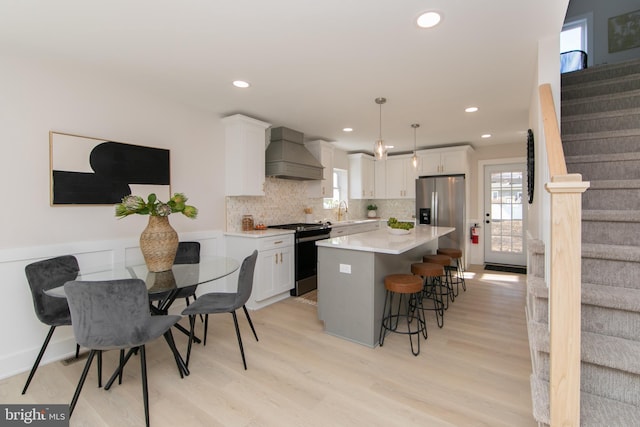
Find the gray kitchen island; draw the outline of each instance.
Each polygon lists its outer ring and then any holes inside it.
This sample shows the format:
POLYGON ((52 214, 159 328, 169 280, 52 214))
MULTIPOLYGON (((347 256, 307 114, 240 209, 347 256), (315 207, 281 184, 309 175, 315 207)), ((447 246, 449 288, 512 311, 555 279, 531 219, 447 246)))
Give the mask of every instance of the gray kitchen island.
POLYGON ((406 273, 410 274, 411 263, 422 262, 423 255, 437 252, 438 238, 455 230, 451 227, 436 227, 425 225, 418 225, 407 235, 393 235, 384 227, 379 230, 318 241, 318 318, 324 322, 325 333, 371 347, 377 346, 385 294, 384 277, 389 274, 406 273))

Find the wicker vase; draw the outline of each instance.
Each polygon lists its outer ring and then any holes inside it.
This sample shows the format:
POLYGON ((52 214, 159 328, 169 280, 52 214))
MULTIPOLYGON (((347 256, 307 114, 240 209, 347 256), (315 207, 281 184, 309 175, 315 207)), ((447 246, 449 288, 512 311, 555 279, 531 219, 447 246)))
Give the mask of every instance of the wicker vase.
POLYGON ((177 250, 179 241, 177 234, 168 221, 168 217, 150 216, 148 225, 142 233, 140 237, 140 247, 149 271, 152 272, 159 272, 171 270, 177 250))

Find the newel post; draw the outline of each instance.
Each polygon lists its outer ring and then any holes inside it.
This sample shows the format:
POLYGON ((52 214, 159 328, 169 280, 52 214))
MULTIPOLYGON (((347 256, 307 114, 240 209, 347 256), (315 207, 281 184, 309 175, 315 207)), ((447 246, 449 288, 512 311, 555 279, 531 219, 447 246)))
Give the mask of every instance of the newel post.
POLYGON ((551 182, 544 186, 551 195, 551 236, 550 255, 551 269, 549 293, 550 355, 550 411, 551 427, 580 426, 580 371, 581 349, 581 208, 582 194, 589 186, 589 182, 583 182, 580 174, 553 176, 551 182))

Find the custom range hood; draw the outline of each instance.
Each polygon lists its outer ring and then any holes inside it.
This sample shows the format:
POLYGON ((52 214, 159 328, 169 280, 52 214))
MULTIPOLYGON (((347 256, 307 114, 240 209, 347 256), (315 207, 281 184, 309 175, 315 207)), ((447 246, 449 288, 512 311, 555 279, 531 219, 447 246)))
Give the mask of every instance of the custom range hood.
POLYGON ((303 143, 303 133, 283 127, 271 128, 270 143, 266 150, 265 158, 266 162, 265 169, 266 176, 271 176, 284 179, 303 180, 321 180, 323 177, 323 167, 320 163, 307 149, 303 143))

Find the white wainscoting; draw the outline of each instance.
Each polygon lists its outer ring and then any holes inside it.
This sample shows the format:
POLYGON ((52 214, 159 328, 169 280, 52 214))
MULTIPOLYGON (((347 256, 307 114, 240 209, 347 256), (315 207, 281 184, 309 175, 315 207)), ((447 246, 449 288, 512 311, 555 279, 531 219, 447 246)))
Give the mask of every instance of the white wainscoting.
MULTIPOLYGON (((138 238, 117 240, 72 242, 65 244, 0 250, 0 287, 2 294, 0 301, 0 341, 2 345, 0 351, 0 379, 30 370, 41 347, 49 328, 38 320, 35 314, 31 295, 24 271, 25 266, 36 261, 53 257, 70 254, 77 257, 81 271, 88 271, 121 262, 136 264, 144 262, 139 246, 138 238)), ((72 328, 64 326, 56 329, 42 360, 41 365, 70 357, 75 353, 75 343, 72 328)), ((180 241, 199 241, 201 245, 201 256, 225 254, 224 236, 222 231, 214 230, 199 232, 180 233, 180 241)), ((198 293, 215 291, 228 292, 234 291, 237 285, 237 275, 226 278, 198 287, 198 293)), ((180 313, 185 304, 184 300, 175 302, 172 313, 180 313)), ((37 372, 34 381, 39 377, 37 372)))

